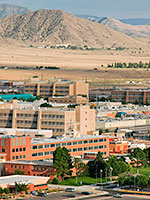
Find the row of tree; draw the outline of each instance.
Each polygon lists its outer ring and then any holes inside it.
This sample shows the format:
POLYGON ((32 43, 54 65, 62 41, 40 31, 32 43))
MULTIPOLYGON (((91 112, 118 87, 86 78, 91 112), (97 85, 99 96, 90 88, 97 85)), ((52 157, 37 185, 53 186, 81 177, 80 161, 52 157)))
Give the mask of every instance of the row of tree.
POLYGON ((144 63, 141 61, 138 63, 113 63, 108 65, 107 67, 110 68, 150 68, 150 62, 148 63, 144 63))
POLYGON ((118 182, 120 186, 124 186, 125 185, 130 186, 131 189, 132 186, 136 189, 137 186, 142 188, 142 190, 145 186, 146 187, 150 185, 150 180, 148 176, 144 175, 136 175, 138 176, 132 175, 127 175, 123 174, 125 175, 119 176, 118 182))
POLYGON ((98 152, 96 159, 95 159, 92 161, 90 161, 86 164, 84 164, 80 158, 75 158, 73 159, 68 151, 65 147, 61 148, 62 147, 59 147, 54 151, 53 156, 53 164, 55 171, 56 169, 56 174, 59 180, 59 181, 63 181, 65 177, 67 177, 71 176, 73 168, 75 169, 76 181, 77 184, 78 178, 79 176, 84 175, 82 176, 98 177, 103 176, 101 177, 111 176, 109 175, 117 176, 122 173, 130 171, 130 165, 125 162, 122 158, 118 159, 118 158, 114 156, 110 156, 107 161, 105 161, 101 153, 102 152, 98 152))

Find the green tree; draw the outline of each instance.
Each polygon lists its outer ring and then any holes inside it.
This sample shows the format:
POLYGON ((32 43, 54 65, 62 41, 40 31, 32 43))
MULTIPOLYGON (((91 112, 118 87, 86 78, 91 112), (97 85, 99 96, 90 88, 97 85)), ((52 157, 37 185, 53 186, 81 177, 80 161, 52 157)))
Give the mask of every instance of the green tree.
POLYGON ((146 160, 146 155, 143 150, 139 148, 135 148, 133 152, 131 153, 130 158, 132 162, 131 164, 137 168, 137 172, 139 175, 139 167, 143 166, 147 163, 146 160))
POLYGON ((0 186, 0 194, 4 193, 3 192, 3 190, 0 186))
POLYGON ((84 169, 85 164, 84 164, 80 158, 75 158, 74 161, 74 165, 76 176, 76 185, 78 181, 78 179, 79 175, 80 176, 84 169))
POLYGON ((144 152, 146 156, 148 162, 149 160, 150 162, 150 147, 145 149, 144 148, 144 152))
POLYGON ((136 184, 143 189, 144 187, 148 186, 149 180, 149 178, 148 177, 144 175, 139 175, 141 176, 137 176, 136 179, 136 184))
POLYGON ((14 173, 16 175, 25 175, 25 171, 19 170, 21 169, 16 169, 14 173))
POLYGON ((44 103, 39 106, 41 107, 51 107, 53 106, 47 103, 44 103))
POLYGON ((127 186, 128 184, 131 188, 132 185, 134 185, 134 177, 132 176, 128 176, 127 181, 127 186))
POLYGON ((36 100, 40 100, 42 97, 41 96, 37 96, 36 99, 36 100))
POLYGON ((119 159, 113 155, 111 156, 110 156, 107 162, 108 164, 108 166, 112 167, 113 171, 112 172, 114 176, 117 176, 121 174, 122 173, 127 172, 131 169, 130 168, 129 164, 128 164, 124 161, 121 159, 119 159))
POLYGON ((101 152, 98 152, 96 159, 94 161, 90 161, 88 162, 89 174, 91 177, 100 177, 100 170, 104 171, 103 172, 103 175, 105 175, 106 168, 107 166, 105 161, 104 160, 101 152))
POLYGON ((56 178, 53 178, 52 183, 53 184, 58 184, 59 182, 60 181, 56 178))
POLYGON ((22 192, 23 191, 27 192, 28 188, 27 184, 23 183, 15 182, 15 188, 16 192, 22 192))
POLYGON ((123 176, 119 176, 118 180, 119 186, 121 186, 125 185, 126 179, 126 175, 121 175, 123 176))
POLYGON ((3 191, 5 194, 9 194, 10 192, 9 188, 4 188, 3 191))
POLYGON ((30 97, 28 100, 28 102, 34 102, 36 100, 30 97))
POLYGON ((27 100, 23 97, 21 97, 20 99, 21 101, 25 101, 27 100))
POLYGON ((72 168, 72 160, 68 150, 64 147, 63 148, 59 147, 54 151, 53 156, 53 161, 54 169, 56 169, 56 173, 58 178, 61 178, 61 180, 64 180, 65 175, 69 173, 71 168, 72 168))

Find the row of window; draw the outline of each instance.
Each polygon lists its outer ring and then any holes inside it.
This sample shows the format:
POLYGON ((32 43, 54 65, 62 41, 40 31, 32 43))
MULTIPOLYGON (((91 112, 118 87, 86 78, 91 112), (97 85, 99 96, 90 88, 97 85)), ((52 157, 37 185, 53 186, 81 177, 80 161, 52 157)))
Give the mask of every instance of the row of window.
POLYGON ((60 122, 48 121, 42 121, 42 125, 48 125, 59 126, 63 126, 64 124, 64 122, 60 122))
POLYGON ((64 115, 52 115, 44 114, 43 113, 42 118, 46 118, 57 119, 63 119, 64 117, 64 115))
POLYGON ((69 89, 69 86, 56 86, 56 89, 69 89))
POLYGON ((21 124, 25 123, 26 124, 37 124, 37 121, 29 121, 17 120, 17 124, 21 124))
POLYGON ((26 151, 26 150, 25 146, 24 148, 20 148, 12 149, 12 152, 19 152, 26 151))
POLYGON ((91 140, 77 141, 72 142, 60 143, 54 144, 56 143, 52 144, 49 144, 36 146, 32 146, 32 149, 36 149, 47 148, 53 147, 64 146, 77 145, 82 144, 95 143, 102 142, 106 142, 106 138, 102 138, 104 139, 97 139, 91 140))
POLYGON ((19 139, 13 139, 12 144, 13 146, 17 145, 15 146, 22 145, 26 145, 26 138, 22 139, 21 138, 19 139))
MULTIPOLYGON (((105 148, 108 146, 104 145, 100 145, 102 146, 87 147, 81 148, 68 149, 69 152, 76 152, 90 150, 107 149, 105 148)), ((31 157, 44 156, 45 155, 46 156, 50 155, 54 155, 53 154, 54 151, 48 151, 46 152, 33 153, 32 152, 31 157)))
POLYGON ((22 155, 24 156, 21 155, 19 156, 12 156, 12 160, 25 159, 26 157, 26 155, 22 155))

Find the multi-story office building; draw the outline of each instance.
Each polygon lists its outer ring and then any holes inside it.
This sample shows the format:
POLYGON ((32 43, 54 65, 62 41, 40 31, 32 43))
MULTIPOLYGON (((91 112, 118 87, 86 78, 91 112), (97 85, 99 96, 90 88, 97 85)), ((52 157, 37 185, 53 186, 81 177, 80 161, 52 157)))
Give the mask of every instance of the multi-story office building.
POLYGON ((91 131, 95 131, 95 111, 94 109, 90 109, 89 106, 85 105, 76 106, 76 107, 72 109, 70 108, 37 108, 38 107, 33 108, 29 107, 25 108, 19 108, 17 105, 17 101, 13 99, 12 103, 4 103, 0 104, 0 128, 8 128, 29 129, 49 130, 53 130, 53 135, 57 136, 61 136, 65 134, 74 134, 74 131, 75 132, 82 135, 90 133, 91 135, 91 131))
POLYGON ((109 137, 105 136, 85 136, 77 138, 65 138, 59 139, 37 138, 25 137, 5 136, 1 136, 0 139, 0 153, 6 154, 6 159, 7 161, 16 160, 30 160, 34 161, 39 160, 48 160, 53 158, 53 153, 56 149, 58 146, 65 147, 70 151, 71 156, 79 156, 84 157, 84 152, 90 151, 93 152, 97 152, 101 151, 103 155, 103 157, 108 157, 109 155, 109 137))
POLYGON ((129 103, 137 103, 146 104, 150 104, 150 90, 130 90, 120 89, 122 90, 117 89, 113 90, 114 89, 103 90, 105 89, 98 89, 96 90, 94 89, 90 91, 90 96, 91 100, 93 98, 99 97, 99 96, 111 99, 113 101, 129 103))
POLYGON ((28 82, 24 84, 24 93, 27 94, 31 94, 35 96, 41 96, 44 98, 46 98, 54 96, 70 96, 83 95, 87 97, 89 97, 89 84, 84 81, 74 81, 74 82, 63 80, 55 80, 51 82, 42 81, 34 82, 36 81, 30 82, 28 82))

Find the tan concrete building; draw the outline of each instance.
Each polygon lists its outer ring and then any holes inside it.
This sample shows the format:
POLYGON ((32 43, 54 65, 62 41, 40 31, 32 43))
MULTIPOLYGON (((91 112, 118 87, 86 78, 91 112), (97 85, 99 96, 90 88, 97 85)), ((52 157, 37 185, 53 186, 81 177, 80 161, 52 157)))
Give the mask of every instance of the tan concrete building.
POLYGON ((81 134, 93 134, 91 133, 95 131, 95 111, 94 109, 90 109, 89 106, 85 105, 80 105, 73 109, 57 108, 25 108, 21 108, 17 107, 16 101, 14 101, 14 106, 13 108, 13 103, 8 103, 9 107, 4 108, 1 103, 0 110, 0 128, 8 128, 29 129, 49 130, 53 130, 53 135, 60 136, 65 134, 70 135, 72 134, 73 137, 81 134))
POLYGON ((27 94, 31 94, 35 96, 41 96, 45 98, 53 96, 66 96, 68 95, 73 96, 80 95, 84 95, 87 97, 89 97, 89 84, 84 81, 77 81, 71 82, 73 81, 59 80, 55 80, 51 81, 36 81, 28 82, 24 84, 24 93, 27 94))
POLYGON ((54 97, 50 97, 49 96, 48 101, 54 103, 58 103, 73 104, 88 104, 89 100, 88 101, 88 97, 81 96, 77 95, 78 96, 65 96, 61 97, 63 96, 58 97, 52 96, 54 97))

